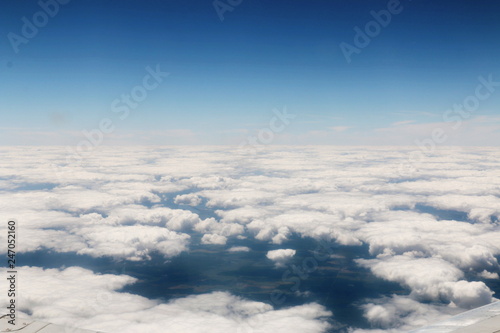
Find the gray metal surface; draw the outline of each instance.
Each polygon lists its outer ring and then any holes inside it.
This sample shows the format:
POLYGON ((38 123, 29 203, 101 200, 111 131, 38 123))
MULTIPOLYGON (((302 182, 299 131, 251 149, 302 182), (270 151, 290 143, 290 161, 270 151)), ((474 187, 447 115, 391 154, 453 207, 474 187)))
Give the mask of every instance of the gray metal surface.
POLYGON ((58 325, 25 319, 21 319, 17 318, 15 322, 17 325, 13 325, 8 322, 10 318, 6 315, 2 315, 0 318, 0 332, 3 333, 11 332, 30 333, 98 333, 95 331, 85 330, 76 328, 66 327, 58 325))
POLYGON ((449 319, 445 321, 428 326, 409 332, 410 333, 500 333, 500 302, 496 302, 491 304, 465 312, 449 319))

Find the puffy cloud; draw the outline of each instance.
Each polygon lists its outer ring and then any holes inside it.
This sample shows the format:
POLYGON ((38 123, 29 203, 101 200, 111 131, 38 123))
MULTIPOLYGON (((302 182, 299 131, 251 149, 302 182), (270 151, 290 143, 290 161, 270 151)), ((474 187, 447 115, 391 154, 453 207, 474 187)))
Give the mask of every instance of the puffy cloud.
POLYGON ((241 207, 229 210, 216 210, 215 213, 221 217, 221 222, 236 222, 246 224, 250 222, 255 219, 265 216, 266 212, 267 212, 265 208, 256 207, 248 206, 241 207))
MULTIPOLYGON (((101 147, 79 165, 68 163, 64 148, 2 148, 3 163, 0 167, 0 208, 4 214, 19 219, 24 242, 20 242, 20 251, 32 251, 43 247, 62 252, 74 252, 131 259, 146 258, 153 250, 171 257, 187 249, 194 240, 219 243, 248 238, 285 246, 293 236, 332 240, 342 245, 354 246, 367 245, 370 251, 357 262, 378 276, 405 286, 413 305, 430 300, 458 306, 462 310, 491 300, 491 279, 498 278, 500 249, 500 172, 500 152, 495 148, 449 148, 414 154, 416 147, 264 147, 256 153, 224 147, 133 147, 115 148, 101 147), (167 206, 172 203, 185 204, 184 209, 172 209, 167 206), (187 237, 192 233, 199 233, 201 237, 187 237)), ((402 316, 398 326, 411 319, 398 312, 374 307, 370 315, 381 325, 391 325, 393 317, 402 316)), ((390 305, 391 299, 383 298, 376 306, 390 305)), ((446 312, 447 306, 432 309, 446 312)), ((2 231, 0 242, 6 239, 2 231)))
POLYGON ((447 319, 449 316, 458 314, 461 309, 437 304, 421 303, 411 298, 403 296, 393 295, 394 296, 368 300, 362 307, 364 315, 373 328, 371 329, 351 329, 349 333, 403 333, 426 325, 430 323, 438 322, 447 319))
POLYGON ((462 280, 455 283, 447 283, 448 288, 450 288, 449 297, 453 303, 462 308, 470 309, 478 307, 492 302, 495 299, 491 296, 494 294, 483 282, 474 281, 470 282, 462 280))
MULTIPOLYGON (((301 332, 321 333, 329 329, 328 318, 333 314, 318 304, 314 303, 276 310, 269 304, 247 300, 224 292, 217 292, 174 299, 166 303, 119 291, 123 287, 137 280, 125 275, 98 275, 82 268, 72 267, 62 270, 31 267, 17 267, 23 273, 19 286, 23 291, 18 298, 18 310, 30 314, 32 319, 107 332, 122 332, 147 333, 164 332, 166 326, 170 332, 239 332, 301 332)), ((5 307, 8 300, 3 297, 0 301, 0 306, 5 307)), ((5 268, 0 271, 4 276, 5 268)))
POLYGON ((499 274, 497 273, 493 273, 485 270, 480 273, 479 272, 479 276, 485 279, 500 279, 499 274))
POLYGON ((187 249, 190 236, 185 234, 180 234, 161 227, 133 225, 135 226, 123 226, 118 228, 107 226, 94 226, 90 228, 83 228, 80 232, 82 236, 88 246, 76 252, 80 254, 86 254, 97 257, 106 255, 131 260, 139 260, 148 259, 151 252, 157 251, 167 257, 172 257, 187 249))
POLYGON ((378 276, 390 281, 398 282, 411 289, 412 295, 419 300, 428 301, 444 301, 451 302, 463 308, 469 308, 476 307, 490 303, 494 299, 492 298, 493 292, 482 282, 469 282, 459 279, 463 277, 463 272, 448 262, 438 258, 415 258, 410 254, 398 256, 390 256, 380 259, 370 260, 358 259, 357 262, 366 267, 368 267, 378 276))
POLYGON ((388 251, 395 254, 402 254, 406 252, 417 252, 427 256, 438 256, 462 269, 498 269, 498 263, 495 256, 500 253, 500 247, 495 243, 495 238, 500 236, 498 228, 490 225, 480 225, 450 220, 443 220, 439 221, 431 215, 405 211, 392 211, 371 214, 369 218, 375 220, 374 222, 366 223, 357 229, 355 234, 370 246, 370 252, 375 255, 388 251), (457 239, 462 240, 457 243, 457 239))
POLYGON ((178 195, 174 198, 174 202, 177 204, 184 204, 192 206, 197 206, 201 204, 202 200, 198 195, 194 194, 186 194, 182 195, 178 195))
POLYGON ((215 234, 204 234, 201 240, 202 244, 208 244, 225 245, 227 241, 227 238, 223 236, 215 234))
POLYGON ((277 230, 277 234, 272 238, 272 242, 275 244, 281 244, 286 241, 288 240, 288 238, 291 234, 291 233, 288 227, 279 227, 277 230))
POLYGON ((290 249, 280 249, 276 250, 272 250, 267 252, 266 257, 271 260, 274 261, 277 266, 282 266, 287 262, 296 254, 296 250, 290 249))
POLYGON ((242 234, 244 232, 244 228, 242 225, 235 223, 231 223, 219 222, 213 218, 208 218, 198 223, 194 226, 194 230, 203 233, 210 233, 217 234, 223 236, 234 236, 242 234))

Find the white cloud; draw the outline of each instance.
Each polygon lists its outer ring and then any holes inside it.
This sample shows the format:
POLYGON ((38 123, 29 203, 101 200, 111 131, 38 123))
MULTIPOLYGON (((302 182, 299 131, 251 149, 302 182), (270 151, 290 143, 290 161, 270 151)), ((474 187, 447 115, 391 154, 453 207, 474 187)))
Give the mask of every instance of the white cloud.
POLYGON ((149 254, 153 251, 157 251, 167 257, 172 257, 187 249, 190 236, 185 234, 181 234, 159 227, 133 225, 135 226, 123 226, 118 228, 107 226, 94 226, 87 228, 83 228, 79 231, 88 246, 76 252, 80 254, 87 254, 95 257, 104 256, 110 256, 132 260, 138 260, 149 259, 149 254))
POLYGON ((250 250, 250 248, 245 246, 234 246, 230 248, 227 250, 230 252, 249 252, 250 250))
POLYGON ((178 195, 174 198, 174 202, 177 204, 184 204, 192 206, 198 206, 202 201, 202 200, 198 195, 194 194, 186 194, 182 195, 178 195))
POLYGON ((380 259, 369 260, 359 259, 356 261, 364 266, 369 268, 378 276, 390 281, 398 282, 411 289, 412 296, 419 300, 426 301, 443 301, 452 302, 458 306, 466 309, 476 307, 490 303, 493 299, 491 290, 482 282, 469 282, 462 280, 458 280, 463 277, 463 272, 448 262, 438 258, 416 258, 410 254, 399 256, 390 256, 380 259))
POLYGON ((215 234, 204 234, 201 240, 202 244, 210 244, 221 245, 225 245, 227 241, 227 238, 223 236, 215 234))
POLYGON ((426 325, 444 320, 451 316, 459 313, 461 309, 448 306, 436 304, 421 303, 408 297, 393 295, 394 296, 377 299, 368 300, 362 307, 364 311, 364 316, 374 328, 370 329, 352 329, 349 333, 403 333, 426 325))
MULTIPOLYGON (((202 239, 204 243, 223 244, 245 238, 287 246, 292 237, 308 237, 331 240, 343 245, 356 246, 366 244, 370 251, 358 262, 382 278, 396 282, 407 288, 409 303, 425 307, 428 299, 439 304, 433 311, 446 313, 447 306, 456 306, 462 310, 491 300, 491 279, 498 278, 500 249, 500 200, 500 153, 497 148, 477 147, 473 149, 443 147, 411 161, 410 154, 419 147, 263 147, 256 153, 223 147, 128 147, 118 148, 100 147, 79 166, 67 165, 65 150, 57 147, 2 148, 3 163, 0 167, 0 211, 19 220, 21 241, 18 250, 22 252, 48 247, 54 251, 83 253, 135 260, 147 258, 154 250, 170 258, 188 249, 193 239, 202 239), (185 209, 166 208, 170 202, 196 205, 200 215, 185 209), (215 213, 214 217, 200 218, 206 212, 215 213), (188 237, 192 233, 199 233, 201 237, 188 237), (30 185, 36 185, 37 189, 28 190, 30 185)), ((370 315, 381 324, 405 326, 411 319, 400 312, 374 307, 370 315)), ((432 127, 415 124, 400 124, 387 132, 410 130, 419 135, 432 127)), ((490 126, 487 122, 476 119, 476 128, 490 126)), ((392 301, 384 297, 376 306, 390 305, 392 301)), ((5 233, 0 231, 0 242, 5 242, 5 233)))
POLYGON ((296 254, 296 250, 290 249, 279 249, 277 250, 272 250, 267 252, 266 257, 271 260, 275 262, 275 263, 278 267, 282 266, 292 258, 296 254))
POLYGON ((480 273, 479 272, 479 276, 485 279, 500 279, 500 277, 498 273, 493 273, 485 270, 480 273))
POLYGON ((198 223, 194 226, 194 230, 203 233, 209 233, 216 234, 227 237, 230 236, 234 236, 242 234, 244 232, 244 228, 242 225, 235 223, 229 223, 219 222, 213 218, 208 218, 198 223))

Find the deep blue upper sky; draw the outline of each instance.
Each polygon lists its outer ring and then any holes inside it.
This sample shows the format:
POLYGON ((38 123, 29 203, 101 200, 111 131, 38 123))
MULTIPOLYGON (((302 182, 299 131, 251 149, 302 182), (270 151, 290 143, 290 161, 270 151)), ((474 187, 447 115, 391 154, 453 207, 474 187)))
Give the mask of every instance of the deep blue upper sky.
MULTIPOLYGON (((107 143, 236 143, 268 126, 274 108, 286 108, 297 116, 286 130, 276 135, 276 143, 321 143, 332 144, 387 143, 388 129, 395 145, 406 131, 415 131, 414 136, 425 137, 445 111, 475 92, 479 76, 500 81, 500 1, 401 1, 401 12, 392 16, 391 22, 347 63, 339 45, 343 42, 354 45, 355 27, 363 28, 373 18, 369 12, 387 9, 388 1, 321 1, 317 0, 275 1, 244 0, 220 19, 211 1, 109 0, 73 0, 59 8, 59 12, 15 53, 8 37, 10 32, 22 36, 23 16, 30 21, 41 8, 36 1, 5 0, 0 16, 0 117, 1 125, 0 144, 38 143, 73 144, 82 138, 81 131, 97 128, 101 119, 110 118, 117 129, 106 137, 107 143), (111 103, 143 81, 147 66, 157 66, 171 74, 122 121, 112 112, 111 103), (397 129, 400 123, 411 128, 397 129)), ((500 87, 481 103, 470 120, 473 132, 479 124, 496 122, 500 109, 500 87)), ((482 144, 493 144, 499 125, 482 144)))

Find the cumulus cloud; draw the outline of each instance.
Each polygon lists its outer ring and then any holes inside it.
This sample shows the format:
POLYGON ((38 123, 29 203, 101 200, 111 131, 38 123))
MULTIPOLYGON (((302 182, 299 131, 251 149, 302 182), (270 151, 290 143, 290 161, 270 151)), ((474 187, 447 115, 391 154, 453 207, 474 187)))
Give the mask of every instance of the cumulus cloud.
POLYGON ((460 307, 467 309, 487 304, 493 301, 492 297, 493 293, 484 283, 475 281, 469 282, 459 279, 463 277, 463 272, 448 262, 438 258, 415 258, 411 255, 391 256, 382 259, 370 260, 365 260, 361 259, 357 260, 363 266, 368 267, 378 276, 390 281, 398 282, 411 289, 412 295, 417 299, 424 301, 444 301, 451 302, 460 307))
POLYGON ((281 267, 279 266, 284 266, 284 264, 288 262, 296 253, 296 250, 290 249, 279 249, 277 250, 272 250, 267 252, 266 257, 271 260, 275 262, 276 266, 281 267))
POLYGON ((201 204, 202 200, 198 195, 194 194, 186 194, 182 195, 178 195, 174 198, 174 202, 177 204, 183 204, 193 206, 197 206, 201 204))
POLYGON ((167 229, 153 226, 145 226, 135 225, 133 226, 125 226, 118 228, 107 226, 94 226, 89 229, 85 228, 77 232, 82 234, 82 238, 86 241, 87 246, 77 251, 78 254, 87 254, 96 257, 105 256, 105 255, 123 259, 138 260, 149 259, 151 252, 156 251, 162 254, 166 257, 172 257, 187 249, 190 236, 185 234, 180 234, 167 229))
MULTIPOLYGON (((119 291, 123 287, 137 280, 125 275, 98 275, 80 267, 72 267, 62 270, 31 267, 19 267, 22 277, 19 286, 23 291, 18 297, 19 310, 30 315, 32 319, 106 332, 142 333, 165 332, 165 326, 171 332, 243 332, 247 331, 260 332, 306 332, 317 333, 325 332, 329 328, 328 319, 332 314, 319 304, 313 303, 276 310, 269 304, 247 300, 224 292, 216 292, 174 299, 166 303, 119 291)), ((0 306, 5 307, 8 300, 1 298, 0 306)), ((1 269, 3 276, 6 269, 1 269)))
POLYGON ((480 273, 479 272, 479 276, 485 279, 500 279, 499 275, 500 274, 496 273, 489 272, 485 270, 480 273))
POLYGON ((203 244, 210 244, 221 245, 225 245, 227 241, 227 237, 215 234, 204 234, 201 240, 202 245, 203 244))
POLYGON ((245 230, 244 226, 237 223, 231 223, 219 222, 213 218, 208 218, 198 223, 194 226, 194 230, 204 234, 209 233, 215 234, 227 237, 232 236, 236 236, 242 234, 245 230))
MULTIPOLYGON (((381 278, 398 283, 405 287, 409 304, 425 306, 429 300, 440 305, 432 310, 448 315, 447 309, 454 306, 462 310, 492 301, 492 279, 498 279, 500 248, 500 179, 498 170, 500 155, 499 149, 486 147, 470 149, 438 147, 433 151, 422 152, 416 147, 308 147, 264 147, 257 152, 217 147, 150 147, 100 148, 77 165, 68 160, 64 149, 35 147, 2 148, 3 163, 0 167, 0 208, 5 215, 17 218, 20 222, 23 240, 18 247, 22 253, 46 247, 59 252, 71 252, 136 260, 146 259, 154 250, 169 258, 187 250, 197 238, 204 244, 230 244, 235 246, 244 238, 286 246, 294 236, 333 241, 340 245, 368 247, 369 251, 356 262, 381 278), (171 209, 172 202, 183 209, 171 209)), ((411 318, 389 308, 393 298, 382 298, 368 315, 381 326, 404 325, 411 318)), ((0 232, 0 242, 5 242, 5 232, 0 232)), ((414 124, 401 124, 402 129, 414 124)))
POLYGON ((445 320, 451 316, 460 313, 460 309, 434 303, 421 303, 409 297, 404 296, 392 295, 393 296, 376 299, 371 299, 361 306, 364 312, 364 316, 373 328, 371 329, 351 329, 350 333, 403 333, 426 325, 429 323, 433 323, 445 320))

